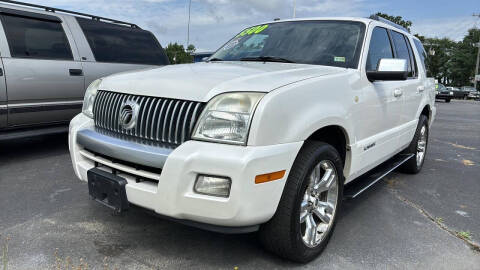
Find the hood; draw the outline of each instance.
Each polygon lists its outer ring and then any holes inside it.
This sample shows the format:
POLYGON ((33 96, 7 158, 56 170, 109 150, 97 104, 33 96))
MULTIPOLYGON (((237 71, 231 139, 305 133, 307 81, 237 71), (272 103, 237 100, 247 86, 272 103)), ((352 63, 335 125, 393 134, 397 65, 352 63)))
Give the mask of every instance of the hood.
POLYGON ((261 62, 204 62, 192 64, 173 65, 152 69, 121 73, 109 76, 103 79, 99 89, 132 94, 163 97, 177 99, 199 101, 207 101, 216 95, 226 92, 248 91, 263 92, 268 92, 286 85, 308 79, 346 71, 344 68, 300 64, 261 62))

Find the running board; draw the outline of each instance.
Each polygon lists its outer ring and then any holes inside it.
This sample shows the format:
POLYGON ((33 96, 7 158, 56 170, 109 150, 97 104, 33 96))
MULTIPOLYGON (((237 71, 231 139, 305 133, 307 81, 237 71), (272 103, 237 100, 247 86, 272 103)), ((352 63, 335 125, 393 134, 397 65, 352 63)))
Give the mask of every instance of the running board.
POLYGON ((356 197, 365 191, 404 163, 414 156, 414 154, 399 154, 388 160, 370 171, 349 183, 345 186, 344 193, 344 199, 352 199, 356 197))

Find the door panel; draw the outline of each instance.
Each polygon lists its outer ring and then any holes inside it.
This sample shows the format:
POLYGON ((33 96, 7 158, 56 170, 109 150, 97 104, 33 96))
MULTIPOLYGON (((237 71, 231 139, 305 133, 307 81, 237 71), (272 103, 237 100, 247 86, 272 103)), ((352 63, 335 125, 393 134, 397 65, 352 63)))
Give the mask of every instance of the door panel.
POLYGON ((8 93, 9 113, 8 122, 9 126, 25 125, 66 121, 70 119, 81 110, 82 91, 84 87, 84 76, 72 76, 69 69, 82 69, 81 63, 73 61, 49 60, 32 59, 10 58, 6 58, 4 61, 8 93))

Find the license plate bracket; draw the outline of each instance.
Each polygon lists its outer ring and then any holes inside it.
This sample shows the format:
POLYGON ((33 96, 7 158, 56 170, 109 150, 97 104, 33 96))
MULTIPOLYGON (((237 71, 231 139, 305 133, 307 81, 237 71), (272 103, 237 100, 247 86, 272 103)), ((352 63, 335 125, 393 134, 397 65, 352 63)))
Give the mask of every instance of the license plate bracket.
POLYGON ((114 174, 101 170, 97 168, 93 168, 87 172, 89 194, 93 199, 102 204, 114 210, 115 213, 120 213, 126 211, 129 207, 129 203, 127 199, 125 186, 128 184, 127 180, 114 174))

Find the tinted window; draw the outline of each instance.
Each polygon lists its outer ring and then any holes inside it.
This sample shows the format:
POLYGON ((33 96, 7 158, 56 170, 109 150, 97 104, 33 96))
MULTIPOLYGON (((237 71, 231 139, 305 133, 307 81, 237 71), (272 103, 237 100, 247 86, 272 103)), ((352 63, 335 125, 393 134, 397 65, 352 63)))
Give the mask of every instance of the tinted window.
POLYGON ((300 21, 296 22, 282 22, 255 26, 246 29, 232 39, 214 54, 211 58, 226 61, 263 61, 262 58, 282 58, 297 63, 334 66, 353 68, 357 68, 359 56, 364 34, 365 24, 359 22, 343 21, 300 21))
POLYGON ((2 15, 1 18, 6 34, 12 58, 13 57, 49 59, 59 59, 64 60, 73 59, 72 53, 66 36, 60 23, 51 21, 6 15, 2 15))
POLYGON ((426 62, 427 58, 427 54, 422 44, 419 40, 415 39, 414 38, 414 43, 418 53, 420 56, 421 62, 423 66, 425 71, 427 71, 426 62))
POLYGON ((385 28, 377 27, 373 30, 372 34, 366 67, 367 71, 376 71, 379 60, 383 58, 393 58, 393 55, 391 46, 387 31, 385 28))
POLYGON ((411 63, 410 56, 407 44, 403 35, 397 32, 393 31, 392 32, 392 39, 395 47, 396 57, 397 58, 403 59, 407 60, 408 68, 408 75, 409 77, 413 77, 413 72, 411 63))
POLYGON ((77 18, 77 19, 86 37, 95 57, 96 61, 100 62, 121 63, 164 65, 168 64, 168 60, 163 50, 157 40, 150 32, 136 28, 129 27, 108 23, 100 22, 89 19, 77 18))

